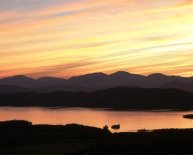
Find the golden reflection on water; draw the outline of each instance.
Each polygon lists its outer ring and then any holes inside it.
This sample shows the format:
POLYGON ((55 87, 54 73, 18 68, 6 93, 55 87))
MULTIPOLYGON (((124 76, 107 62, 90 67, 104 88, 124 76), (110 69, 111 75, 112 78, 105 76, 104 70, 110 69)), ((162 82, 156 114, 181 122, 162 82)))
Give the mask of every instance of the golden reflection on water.
POLYGON ((22 108, 8 107, 0 108, 0 121, 17 119, 22 120, 28 120, 35 124, 69 124, 74 123, 86 125, 93 126, 101 128, 105 125, 108 125, 109 127, 114 124, 121 124, 121 129, 117 131, 135 131, 139 129, 151 129, 172 128, 193 128, 193 120, 186 119, 182 118, 183 115, 193 113, 193 111, 183 112, 173 112, 169 111, 161 112, 137 111, 114 111, 94 109, 73 108, 60 108, 56 109, 40 108, 22 108))

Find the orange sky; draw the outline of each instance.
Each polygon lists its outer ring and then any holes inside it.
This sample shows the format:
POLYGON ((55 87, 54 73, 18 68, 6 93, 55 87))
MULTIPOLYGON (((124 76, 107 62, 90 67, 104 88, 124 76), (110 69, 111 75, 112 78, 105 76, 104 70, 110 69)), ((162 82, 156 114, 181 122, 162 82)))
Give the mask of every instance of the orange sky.
POLYGON ((159 72, 170 75, 193 76, 193 0, 109 0, 20 0, 0 0, 0 77, 16 75, 25 75, 33 77, 51 76, 66 77, 95 72, 102 72, 109 73, 121 70, 146 75, 152 73, 159 72))

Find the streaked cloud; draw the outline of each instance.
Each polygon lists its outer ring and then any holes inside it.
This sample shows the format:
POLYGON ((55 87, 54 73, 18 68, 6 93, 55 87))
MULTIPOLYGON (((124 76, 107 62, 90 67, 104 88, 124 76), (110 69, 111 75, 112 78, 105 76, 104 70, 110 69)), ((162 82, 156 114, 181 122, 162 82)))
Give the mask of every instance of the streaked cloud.
POLYGON ((124 70, 145 75, 155 72, 159 72, 184 76, 192 76, 193 72, 191 69, 193 65, 193 20, 193 4, 191 0, 173 0, 169 1, 163 0, 102 0, 40 0, 0 0, 0 36, 1 40, 0 45, 0 77, 19 74, 23 74, 35 77, 46 76, 68 77, 86 73, 103 71, 109 73, 119 70, 124 70))

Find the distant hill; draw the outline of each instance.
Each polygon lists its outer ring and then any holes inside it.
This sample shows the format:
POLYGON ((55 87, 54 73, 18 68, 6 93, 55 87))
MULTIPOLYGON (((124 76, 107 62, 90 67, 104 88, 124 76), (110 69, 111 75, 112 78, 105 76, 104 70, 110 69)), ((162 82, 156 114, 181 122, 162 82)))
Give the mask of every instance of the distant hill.
POLYGON ((148 109, 148 110, 155 109, 168 109, 189 110, 193 110, 193 94, 191 93, 175 89, 169 89, 147 88, 137 88, 119 87, 117 88, 106 89, 102 90, 93 92, 67 92, 59 91, 61 92, 43 93, 30 93, 32 92, 9 94, 0 94, 0 106, 33 106, 54 107, 58 106, 71 107, 77 107, 98 108, 109 108, 126 110, 129 109, 143 110, 148 109))
POLYGON ((161 88, 173 88, 183 90, 188 92, 192 92, 193 94, 193 83, 190 83, 178 81, 174 81, 167 83, 161 86, 161 88))
POLYGON ((21 86, 7 85, 0 85, 0 94, 8 94, 13 93, 26 92, 30 92, 31 90, 27 88, 21 86))
MULTIPOLYGON (((186 91, 193 92, 193 77, 168 76, 163 74, 157 73, 146 76, 139 75, 121 71, 108 75, 103 73, 97 73, 89 74, 73 77, 69 79, 56 78, 52 77, 44 77, 36 79, 33 79, 22 75, 4 78, 0 80, 0 86, 4 85, 22 87, 26 89, 27 90, 29 89, 35 92, 38 91, 43 92, 66 91, 93 91, 117 87, 128 87, 151 88, 175 88, 186 91), (48 90, 50 91, 45 91, 48 90)), ((10 92, 14 92, 14 89, 10 91, 10 92)), ((2 93, 1 90, 0 93, 2 93)))
POLYGON ((33 92, 47 93, 52 92, 63 91, 74 92, 78 92, 85 91, 83 92, 87 91, 85 88, 77 86, 73 86, 65 85, 67 86, 63 85, 65 86, 60 85, 57 85, 53 86, 49 86, 45 87, 47 86, 44 87, 33 89, 32 88, 33 92))

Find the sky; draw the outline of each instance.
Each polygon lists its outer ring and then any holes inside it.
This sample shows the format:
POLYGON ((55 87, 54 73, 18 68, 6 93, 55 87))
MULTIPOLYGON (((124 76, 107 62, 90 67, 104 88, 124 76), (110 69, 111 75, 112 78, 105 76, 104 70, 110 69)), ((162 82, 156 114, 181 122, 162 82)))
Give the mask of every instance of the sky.
POLYGON ((169 75, 189 76, 193 76, 193 0, 0 0, 0 77, 4 77, 16 75, 24 75, 36 78, 39 77, 50 76, 67 78, 88 73, 101 72, 109 74, 118 71, 127 71, 131 73, 146 75, 153 73, 161 73, 169 75))

